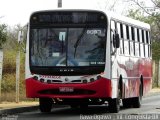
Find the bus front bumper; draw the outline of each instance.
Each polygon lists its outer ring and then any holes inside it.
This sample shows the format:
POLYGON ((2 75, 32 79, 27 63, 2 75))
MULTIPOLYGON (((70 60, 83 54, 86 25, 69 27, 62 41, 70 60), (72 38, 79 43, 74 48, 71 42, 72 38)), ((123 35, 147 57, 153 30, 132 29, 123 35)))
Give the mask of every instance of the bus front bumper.
POLYGON ((105 78, 101 78, 93 82, 87 83, 67 83, 53 84, 43 83, 39 81, 32 79, 34 78, 28 78, 30 79, 26 79, 26 94, 28 98, 41 98, 45 97, 50 98, 111 98, 112 89, 111 84, 111 80, 105 78))

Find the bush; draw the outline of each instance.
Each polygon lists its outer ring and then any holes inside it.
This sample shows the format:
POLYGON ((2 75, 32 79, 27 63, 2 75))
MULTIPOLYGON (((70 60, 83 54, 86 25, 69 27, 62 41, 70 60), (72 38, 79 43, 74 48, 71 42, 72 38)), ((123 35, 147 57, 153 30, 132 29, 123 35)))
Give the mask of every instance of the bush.
MULTIPOLYGON (((7 101, 11 102, 15 101, 16 93, 16 59, 17 51, 9 51, 5 50, 4 52, 3 65, 2 83, 2 93, 1 100, 3 101, 7 101)), ((23 100, 23 101, 26 100, 30 100, 26 98, 25 89, 25 83, 24 85, 25 79, 25 68, 24 70, 25 64, 25 55, 22 51, 21 54, 21 58, 20 75, 19 87, 20 95, 20 101, 23 100)))

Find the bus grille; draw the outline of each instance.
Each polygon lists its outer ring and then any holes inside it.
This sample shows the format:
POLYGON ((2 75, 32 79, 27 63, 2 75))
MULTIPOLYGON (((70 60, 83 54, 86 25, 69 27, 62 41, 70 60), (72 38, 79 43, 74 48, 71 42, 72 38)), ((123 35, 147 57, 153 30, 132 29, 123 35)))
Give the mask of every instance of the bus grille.
POLYGON ((54 95, 92 95, 96 93, 95 91, 91 90, 77 89, 76 89, 72 92, 60 92, 59 89, 49 89, 47 90, 43 90, 38 92, 39 94, 43 94, 54 95))

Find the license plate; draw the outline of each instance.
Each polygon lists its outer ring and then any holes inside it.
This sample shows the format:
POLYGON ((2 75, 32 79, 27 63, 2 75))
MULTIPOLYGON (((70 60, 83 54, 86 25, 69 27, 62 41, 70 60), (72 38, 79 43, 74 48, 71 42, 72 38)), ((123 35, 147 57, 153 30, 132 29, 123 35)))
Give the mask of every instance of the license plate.
POLYGON ((74 88, 72 87, 60 87, 59 90, 61 92, 74 92, 74 88))

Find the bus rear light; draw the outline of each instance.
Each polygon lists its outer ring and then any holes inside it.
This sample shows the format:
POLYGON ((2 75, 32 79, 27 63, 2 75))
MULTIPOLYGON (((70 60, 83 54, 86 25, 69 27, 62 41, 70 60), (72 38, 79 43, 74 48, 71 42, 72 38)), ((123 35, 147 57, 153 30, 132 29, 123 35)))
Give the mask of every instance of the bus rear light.
POLYGON ((94 78, 92 78, 91 77, 90 82, 94 82, 94 78))
POLYGON ((44 78, 43 80, 41 77, 40 82, 44 82, 44 78))
POLYGON ((36 76, 33 77, 34 80, 38 80, 38 77, 36 76))

